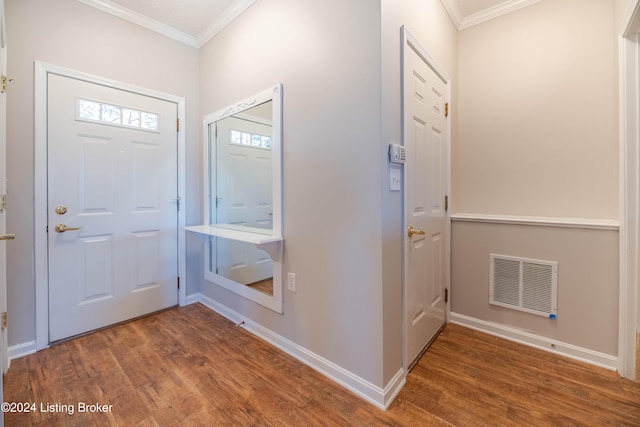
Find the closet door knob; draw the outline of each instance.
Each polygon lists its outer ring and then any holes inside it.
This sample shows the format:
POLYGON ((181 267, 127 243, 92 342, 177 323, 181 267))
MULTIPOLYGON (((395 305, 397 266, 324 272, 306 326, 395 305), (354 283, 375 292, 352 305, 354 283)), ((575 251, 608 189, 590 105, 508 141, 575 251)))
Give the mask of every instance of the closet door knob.
POLYGON ((419 230, 410 225, 408 228, 408 236, 411 237, 414 235, 424 235, 426 234, 425 231, 419 230))

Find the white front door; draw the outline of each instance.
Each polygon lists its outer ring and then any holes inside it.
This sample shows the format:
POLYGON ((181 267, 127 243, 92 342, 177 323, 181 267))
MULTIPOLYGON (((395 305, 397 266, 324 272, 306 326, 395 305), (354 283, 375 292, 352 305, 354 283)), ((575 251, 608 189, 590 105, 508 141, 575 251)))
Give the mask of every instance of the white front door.
MULTIPOLYGON (((272 131, 271 126, 248 119, 233 117, 228 117, 218 122, 216 130, 216 208, 217 224, 264 229, 265 233, 270 234, 273 228, 272 153, 270 145, 251 140, 266 138, 270 139, 272 131)), ((272 259, 266 252, 258 249, 253 244, 218 238, 216 248, 218 274, 243 284, 250 284, 270 278, 273 274, 272 259)))
POLYGON ((429 66, 423 58, 411 46, 405 45, 404 58, 404 145, 406 149, 405 179, 405 332, 405 354, 407 367, 412 366, 445 323, 445 288, 447 257, 447 235, 445 202, 446 192, 446 159, 447 129, 445 113, 446 84, 429 66))
POLYGON ((51 342, 177 305, 177 134, 176 130, 177 106, 173 103, 138 94, 55 74, 49 74, 47 116, 48 198, 49 332, 51 342))

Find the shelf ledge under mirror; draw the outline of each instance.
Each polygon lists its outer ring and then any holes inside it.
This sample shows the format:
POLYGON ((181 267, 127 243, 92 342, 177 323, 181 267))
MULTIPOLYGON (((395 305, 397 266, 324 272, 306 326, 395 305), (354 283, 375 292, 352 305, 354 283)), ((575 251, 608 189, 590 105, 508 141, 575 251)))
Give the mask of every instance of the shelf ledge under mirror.
POLYGON ((282 253, 283 238, 261 233, 259 229, 251 227, 240 226, 221 224, 215 225, 206 225, 190 226, 183 228, 187 231, 195 233, 204 237, 209 236, 213 236, 254 244, 258 249, 263 250, 268 253, 273 261, 279 261, 281 257, 282 253))

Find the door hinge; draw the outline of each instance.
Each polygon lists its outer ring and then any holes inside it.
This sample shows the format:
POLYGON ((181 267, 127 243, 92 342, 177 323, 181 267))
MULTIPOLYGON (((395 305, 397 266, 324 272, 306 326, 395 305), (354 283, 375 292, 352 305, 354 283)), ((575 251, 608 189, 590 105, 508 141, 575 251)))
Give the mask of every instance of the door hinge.
POLYGON ((449 103, 445 103, 445 117, 448 117, 449 113, 449 103))
POLYGON ((445 212, 449 211, 448 210, 448 195, 445 195, 444 206, 445 204, 445 212))
POLYGON ((180 289, 180 278, 178 275, 177 280, 177 288, 180 289))
POLYGON ((178 133, 180 129, 180 128, 179 124, 180 126, 179 118, 177 118, 176 121, 176 129, 178 133))
POLYGON ((5 211, 7 207, 7 195, 1 195, 0 198, 0 213, 5 211))
POLYGON ((447 303, 449 298, 448 298, 449 296, 449 292, 448 288, 445 288, 444 291, 444 295, 445 303, 447 303))
POLYGON ((2 312, 1 317, 1 328, 2 330, 6 329, 8 325, 8 321, 7 312, 2 312))
POLYGON ((10 82, 14 80, 12 78, 8 78, 6 75, 2 75, 1 77, 0 75, 0 93, 5 93, 7 90, 8 86, 8 82, 10 82))

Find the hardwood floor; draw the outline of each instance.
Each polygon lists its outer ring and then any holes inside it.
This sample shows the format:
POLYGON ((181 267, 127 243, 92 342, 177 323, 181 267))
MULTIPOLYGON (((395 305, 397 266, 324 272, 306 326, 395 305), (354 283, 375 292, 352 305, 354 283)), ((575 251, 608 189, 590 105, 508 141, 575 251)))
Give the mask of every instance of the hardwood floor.
POLYGON ((640 425, 640 385, 620 378, 616 373, 559 357, 454 325, 448 325, 407 378, 407 383, 388 411, 382 412, 314 371, 199 304, 195 304, 161 313, 65 342, 35 354, 14 360, 5 378, 4 401, 37 403, 35 413, 5 413, 6 426, 87 426, 91 425, 150 426, 234 426, 257 425, 290 426, 384 426, 502 425, 561 426, 640 425), (79 402, 106 405, 105 412, 78 412, 79 402))
POLYGON ((253 288, 268 295, 272 296, 273 294, 273 279, 271 276, 271 278, 252 283, 247 285, 248 286, 253 288))

